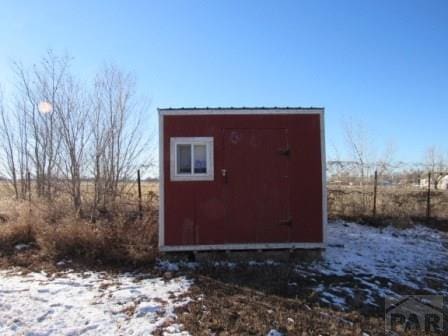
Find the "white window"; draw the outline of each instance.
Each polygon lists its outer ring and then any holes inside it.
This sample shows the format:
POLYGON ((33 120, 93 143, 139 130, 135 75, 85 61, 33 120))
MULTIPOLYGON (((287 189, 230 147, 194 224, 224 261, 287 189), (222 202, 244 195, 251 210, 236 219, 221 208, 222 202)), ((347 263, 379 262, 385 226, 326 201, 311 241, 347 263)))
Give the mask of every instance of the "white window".
POLYGON ((213 152, 213 137, 172 137, 170 140, 170 176, 172 181, 210 181, 214 179, 213 152))

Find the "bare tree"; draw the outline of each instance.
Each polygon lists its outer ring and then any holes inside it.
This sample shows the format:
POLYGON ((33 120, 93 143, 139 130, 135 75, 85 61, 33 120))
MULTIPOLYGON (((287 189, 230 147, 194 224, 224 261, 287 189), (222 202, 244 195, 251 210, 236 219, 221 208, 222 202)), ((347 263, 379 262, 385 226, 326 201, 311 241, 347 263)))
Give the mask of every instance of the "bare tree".
POLYGON ((2 151, 5 158, 3 161, 6 167, 4 167, 11 179, 12 184, 17 200, 19 197, 19 191, 17 179, 16 160, 16 153, 14 144, 15 142, 15 135, 11 124, 10 119, 7 115, 3 102, 3 94, 0 90, 0 138, 2 151))
POLYGON ((103 206, 113 203, 118 195, 124 191, 126 184, 119 182, 128 180, 135 174, 137 167, 147 163, 148 157, 143 155, 147 147, 149 137, 144 135, 143 124, 141 118, 147 107, 142 100, 138 99, 135 89, 135 81, 131 75, 123 72, 114 66, 105 66, 103 70, 96 76, 92 104, 94 108, 91 118, 92 132, 93 137, 91 154, 93 165, 93 172, 95 187, 95 193, 94 210, 101 201, 103 206))
POLYGON ((376 171, 377 171, 379 175, 383 175, 390 174, 394 166, 394 159, 396 155, 396 144, 393 142, 389 142, 386 146, 383 152, 375 159, 375 163, 374 167, 376 171))
POLYGON ((151 159, 148 153, 150 134, 143 120, 147 107, 144 100, 137 97, 134 77, 113 66, 106 66, 96 75, 93 88, 81 84, 70 72, 70 57, 56 57, 51 51, 38 64, 29 69, 18 63, 13 64, 17 79, 17 91, 15 98, 14 108, 7 112, 0 103, 0 149, 4 164, 17 198, 26 196, 28 172, 32 171, 38 196, 50 200, 54 197, 56 192, 64 192, 71 197, 74 209, 79 213, 83 207, 84 196, 82 188, 83 179, 93 178, 95 190, 92 207, 95 213, 100 203, 103 207, 110 207, 129 188, 128 180, 135 177, 137 168, 147 166, 151 159))
POLYGON ((369 146, 370 142, 369 140, 367 131, 364 126, 360 122, 355 124, 352 120, 348 121, 343 124, 344 127, 345 139, 348 147, 349 153, 354 163, 356 164, 360 180, 360 184, 363 185, 367 176, 369 175, 369 164, 372 160, 371 156, 371 149, 369 146))
POLYGON ((62 177, 62 181, 72 199, 73 204, 75 211, 81 211, 82 197, 81 189, 82 177, 86 163, 85 162, 85 157, 89 136, 90 127, 88 120, 89 107, 86 100, 85 94, 78 83, 76 83, 72 76, 67 74, 62 82, 61 87, 55 100, 54 111, 56 119, 58 134, 61 140, 61 146, 58 155, 58 174, 62 177))
POLYGON ((61 139, 58 135, 57 122, 57 114, 53 112, 53 108, 59 105, 58 99, 60 94, 69 64, 69 58, 55 56, 50 50, 37 66, 36 64, 31 71, 27 70, 23 65, 15 62, 15 71, 17 76, 18 98, 19 103, 22 108, 21 120, 26 120, 28 126, 27 155, 34 168, 37 191, 38 195, 51 199, 55 187, 54 183, 55 173, 58 164, 57 160, 59 151, 61 144, 61 139), (49 109, 38 109, 42 105, 50 107, 49 109))
POLYGON ((447 170, 445 159, 443 154, 436 146, 432 146, 426 149, 425 156, 425 165, 432 176, 432 180, 434 187, 434 189, 438 189, 439 182, 443 177, 447 170))

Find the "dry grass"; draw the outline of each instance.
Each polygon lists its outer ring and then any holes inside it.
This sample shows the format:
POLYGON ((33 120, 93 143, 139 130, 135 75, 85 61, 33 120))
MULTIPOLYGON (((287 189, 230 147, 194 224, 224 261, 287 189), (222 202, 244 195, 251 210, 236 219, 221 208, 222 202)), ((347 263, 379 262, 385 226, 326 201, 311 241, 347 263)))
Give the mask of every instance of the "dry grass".
POLYGON ((301 300, 284 298, 268 294, 245 287, 225 283, 218 280, 203 276, 195 276, 195 281, 188 295, 198 298, 185 306, 178 308, 176 312, 178 317, 175 323, 182 323, 188 331, 194 335, 267 335, 270 329, 274 328, 287 335, 360 335, 364 332, 369 335, 384 335, 384 320, 380 318, 369 318, 355 312, 348 313, 340 312, 316 306, 309 306, 301 300))
POLYGON ((0 251, 7 254, 12 254, 16 245, 23 244, 29 244, 35 242, 35 236, 32 225, 23 224, 10 225, 6 224, 0 226, 0 251))
POLYGON ((85 263, 91 263, 109 265, 134 265, 145 264, 153 262, 157 253, 157 212, 154 205, 146 205, 141 219, 134 205, 130 206, 126 203, 116 205, 115 212, 104 214, 93 223, 87 218, 83 218, 73 212, 68 203, 60 199, 51 203, 35 202, 0 201, 0 213, 6 220, 0 223, 0 255, 8 256, 14 253, 16 244, 27 244, 45 259, 58 260, 64 259, 81 260, 85 263))
MULTIPOLYGON (((344 312, 318 306, 296 298, 287 298, 269 294, 250 288, 250 282, 246 279, 246 285, 239 286, 206 276, 194 275, 194 282, 187 296, 196 298, 189 303, 176 309, 177 318, 173 321, 168 320, 166 324, 175 323, 181 323, 192 335, 217 335, 221 336, 240 335, 267 335, 270 330, 274 328, 285 335, 309 336, 316 335, 367 335, 376 336, 385 335, 385 325, 384 316, 366 316, 356 311, 344 312)), ((422 331, 412 330, 408 331, 401 331, 399 335, 425 335, 429 334, 422 331)), ((164 335, 163 330, 167 325, 163 325, 154 335, 164 335)))
MULTIPOLYGON (((136 200, 138 195, 138 188, 136 182, 121 182, 120 187, 123 191, 122 196, 129 200, 136 200)), ((159 184, 156 182, 142 182, 141 185, 143 198, 146 199, 152 198, 154 194, 157 195, 159 190, 159 184)), ((0 199, 9 199, 14 197, 14 192, 12 186, 9 182, 0 180, 0 199)), ((84 181, 81 185, 82 195, 87 199, 94 194, 94 184, 88 181, 84 181)), ((63 193, 63 185, 56 185, 57 192, 59 190, 59 195, 63 193)), ((32 191, 36 190, 35 189, 35 185, 32 181, 31 186, 32 191)), ((36 195, 32 195, 33 198, 36 195)))
MULTIPOLYGON (((377 199, 376 220, 378 221, 385 220, 389 223, 405 226, 410 223, 417 221, 431 224, 438 223, 444 228, 448 228, 448 191, 433 190, 431 193, 431 218, 426 220, 427 198, 427 192, 425 189, 413 187, 378 187, 377 199)), ((359 220, 376 221, 373 217, 373 187, 369 186, 363 188, 359 187, 339 186, 331 186, 328 190, 328 204, 329 216, 332 218, 341 218, 359 220)))
POLYGON ((14 194, 10 184, 8 182, 0 180, 0 200, 5 199, 13 198, 14 194))

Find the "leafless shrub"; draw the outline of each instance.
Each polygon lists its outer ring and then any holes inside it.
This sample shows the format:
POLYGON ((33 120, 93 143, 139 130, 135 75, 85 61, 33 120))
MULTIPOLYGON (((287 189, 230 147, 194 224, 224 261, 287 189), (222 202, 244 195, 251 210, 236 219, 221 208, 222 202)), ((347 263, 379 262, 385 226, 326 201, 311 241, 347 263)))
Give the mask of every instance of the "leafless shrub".
POLYGON ((15 246, 19 244, 25 244, 34 243, 36 239, 36 233, 34 229, 39 220, 34 219, 28 208, 26 207, 24 203, 16 202, 10 205, 8 213, 2 215, 9 219, 3 223, 0 223, 0 254, 9 254, 14 252, 15 246))
POLYGON ((110 263, 116 263, 125 262, 134 264, 138 264, 144 262, 152 262, 156 256, 156 224, 154 220, 147 215, 142 221, 129 220, 125 217, 115 218, 113 222, 107 221, 92 223, 89 221, 72 216, 70 217, 65 217, 56 225, 48 225, 40 228, 37 234, 37 240, 39 245, 43 250, 45 254, 57 259, 65 258, 78 259, 84 259, 95 262, 110 263))
POLYGON ((34 242, 35 238, 33 230, 31 224, 24 224, 6 225, 7 224, 0 226, 0 253, 4 253, 9 254, 13 252, 15 247, 19 244, 26 244, 34 242))

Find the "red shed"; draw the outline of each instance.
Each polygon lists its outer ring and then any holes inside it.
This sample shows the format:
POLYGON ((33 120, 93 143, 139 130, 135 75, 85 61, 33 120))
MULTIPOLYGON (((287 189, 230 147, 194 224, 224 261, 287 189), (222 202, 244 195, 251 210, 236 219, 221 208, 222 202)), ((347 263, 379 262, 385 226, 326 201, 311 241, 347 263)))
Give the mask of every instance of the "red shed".
POLYGON ((163 251, 274 249, 324 248, 326 239, 326 184, 324 126, 324 108, 282 108, 177 108, 159 109, 160 155, 160 192, 159 247, 163 251))

